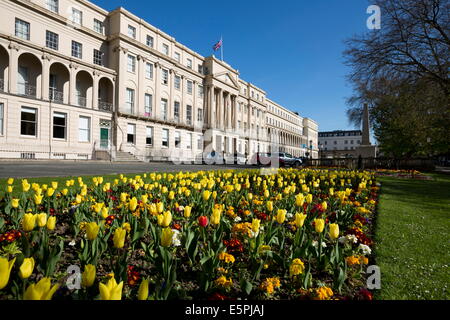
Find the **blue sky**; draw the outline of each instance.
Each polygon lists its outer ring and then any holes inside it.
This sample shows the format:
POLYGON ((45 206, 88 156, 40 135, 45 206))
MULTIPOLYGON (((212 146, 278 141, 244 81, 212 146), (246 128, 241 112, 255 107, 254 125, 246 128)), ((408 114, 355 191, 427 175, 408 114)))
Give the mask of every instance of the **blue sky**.
POLYGON ((177 39, 181 43, 204 56, 213 54, 212 47, 222 34, 224 43, 224 60, 239 71, 242 79, 253 83, 267 92, 269 98, 294 111, 318 121, 320 131, 343 129, 354 129, 347 121, 345 98, 352 94, 352 89, 346 81, 345 76, 350 70, 343 64, 342 52, 345 48, 343 41, 347 38, 367 31, 366 21, 369 16, 366 12, 369 3, 365 0, 235 0, 213 1, 204 0, 190 1, 173 0, 169 1, 113 0, 92 0, 98 5, 110 11, 121 6, 177 39))

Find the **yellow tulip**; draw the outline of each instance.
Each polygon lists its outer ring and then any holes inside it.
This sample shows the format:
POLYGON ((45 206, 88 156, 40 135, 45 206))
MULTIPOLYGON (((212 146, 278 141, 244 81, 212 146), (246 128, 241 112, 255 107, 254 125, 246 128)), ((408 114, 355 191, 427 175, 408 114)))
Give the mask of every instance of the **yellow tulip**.
POLYGON ((247 196, 250 201, 253 199, 253 194, 252 193, 248 193, 248 195, 247 196))
POLYGON ((7 191, 8 193, 12 193, 13 192, 13 188, 15 187, 11 186, 7 186, 7 191))
POLYGON ((333 223, 329 225, 329 235, 331 240, 337 239, 339 236, 339 225, 335 223, 333 223))
POLYGON ((193 208, 189 206, 185 206, 184 209, 184 217, 189 218, 191 214, 192 209, 193 208))
POLYGON ((114 246, 116 248, 123 248, 124 246, 126 234, 126 230, 120 227, 115 230, 113 238, 114 246))
POLYGON ((213 199, 216 199, 217 197, 217 191, 213 191, 212 194, 213 199))
POLYGON ((205 201, 209 200, 210 196, 211 196, 211 192, 209 190, 205 190, 203 193, 203 200, 205 201))
POLYGON ((267 210, 269 211, 273 211, 273 202, 271 201, 267 201, 266 206, 267 206, 267 210))
POLYGON ((7 283, 8 284, 11 271, 12 268, 15 262, 16 258, 13 259, 9 261, 6 258, 0 257, 0 290, 1 290, 6 287, 7 283))
POLYGON ((108 207, 103 207, 101 211, 101 214, 104 219, 106 219, 109 215, 108 211, 109 211, 108 207))
POLYGON ((17 208, 19 205, 19 201, 21 200, 14 198, 11 200, 11 205, 13 208, 17 208))
POLYGON ((93 285, 96 278, 96 268, 94 265, 90 264, 86 265, 84 270, 82 274, 82 279, 81 283, 83 287, 87 288, 92 286, 93 285))
POLYGON ((162 230, 161 239, 161 246, 166 247, 170 246, 172 243, 173 231, 169 228, 165 228, 162 230))
POLYGON ((313 199, 313 198, 312 194, 308 194, 306 197, 306 201, 308 204, 312 203, 313 199))
POLYGON ((50 278, 43 278, 36 284, 31 284, 26 290, 23 297, 24 300, 51 300, 51 299, 53 295, 56 291, 58 289, 59 285, 57 284, 52 287, 50 278))
POLYGON ((14 182, 14 178, 10 178, 7 180, 7 184, 12 185, 14 182))
POLYGON ((148 194, 145 194, 141 196, 141 200, 145 205, 148 201, 148 194))
POLYGON ((260 227, 260 220, 258 219, 253 219, 252 222, 252 230, 255 234, 256 233, 259 231, 260 227))
POLYGON ((170 211, 167 211, 162 214, 158 215, 157 220, 158 218, 158 224, 164 228, 169 226, 172 220, 172 215, 170 211))
POLYGON ((138 300, 146 300, 148 299, 149 291, 149 283, 148 279, 143 279, 139 287, 138 294, 138 300))
POLYGON ((41 227, 42 227, 46 226, 47 222, 47 214, 45 213, 39 213, 41 214, 37 214, 37 218, 36 218, 38 226, 41 227))
POLYGON ((47 226, 47 229, 51 231, 55 229, 56 223, 56 217, 54 216, 52 216, 48 218, 46 228, 47 226))
POLYGON ((120 197, 120 201, 122 202, 126 202, 126 201, 128 194, 126 193, 121 193, 120 197))
POLYGON ((174 191, 170 191, 168 197, 169 200, 173 200, 175 196, 175 195, 174 191))
POLYGON ((55 190, 52 188, 48 188, 47 191, 47 197, 49 197, 53 196, 55 190))
POLYGON ((324 227, 325 225, 325 221, 322 219, 316 219, 314 220, 315 226, 315 231, 319 233, 323 232, 324 227))
POLYGON ((305 199, 303 195, 304 194, 298 194, 295 199, 295 204, 300 207, 303 206, 305 199))
POLYGON ((78 204, 80 204, 82 200, 82 199, 81 195, 78 195, 78 193, 75 199, 75 202, 78 204))
POLYGON ((276 219, 279 224, 283 224, 286 218, 286 215, 287 211, 283 209, 279 209, 277 213, 277 215, 276 219))
POLYGON ((295 216, 295 224, 297 228, 299 228, 303 226, 304 224, 304 222, 307 216, 306 214, 298 213, 296 213, 295 216))
POLYGON ((93 206, 94 212, 98 214, 100 212, 104 205, 104 203, 97 203, 93 206))
POLYGON ((210 219, 210 223, 214 225, 218 225, 220 222, 221 214, 221 210, 216 208, 214 208, 210 219))
POLYGON ((106 285, 102 283, 99 284, 99 288, 100 292, 101 300, 121 300, 122 297, 123 281, 118 284, 114 278, 110 278, 106 285))
POLYGON ((23 182, 22 185, 23 192, 28 192, 30 189, 31 185, 28 183, 23 182))
POLYGON ((136 210, 138 203, 137 199, 135 198, 137 197, 134 197, 130 200, 129 205, 129 210, 133 212, 136 210))
POLYGON ((323 201, 321 205, 322 205, 323 210, 327 210, 327 206, 328 208, 327 203, 326 201, 323 201))
POLYGON ((158 213, 162 213, 164 209, 164 203, 162 202, 158 202, 156 205, 157 211, 158 213))
POLYGON ((61 192, 65 197, 67 195, 68 191, 68 189, 66 188, 62 190, 61 192))
POLYGON ((130 223, 126 222, 122 224, 122 228, 126 230, 128 233, 131 232, 131 227, 130 223))
POLYGON ((265 198, 269 198, 270 194, 269 190, 266 189, 264 192, 264 196, 265 198))
POLYGON ((23 279, 29 278, 33 272, 35 264, 35 261, 33 257, 29 258, 25 258, 19 270, 19 276, 23 279))
POLYGON ((33 230, 35 228, 37 215, 31 214, 32 213, 28 213, 23 216, 22 225, 22 227, 25 232, 29 232, 33 230))
POLYGON ((87 239, 92 241, 96 239, 99 232, 99 228, 100 228, 96 222, 91 222, 87 224, 86 225, 86 231, 87 239))

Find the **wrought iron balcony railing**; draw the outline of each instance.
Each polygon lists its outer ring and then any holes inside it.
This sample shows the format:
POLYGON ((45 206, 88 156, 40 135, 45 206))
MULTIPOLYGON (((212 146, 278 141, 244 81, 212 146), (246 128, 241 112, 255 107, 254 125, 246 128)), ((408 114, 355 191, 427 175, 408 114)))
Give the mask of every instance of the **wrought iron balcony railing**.
POLYGON ((36 97, 36 86, 30 85, 26 83, 18 83, 17 86, 17 90, 19 95, 21 95, 29 97, 36 97))
POLYGON ((77 95, 76 98, 76 104, 79 106, 86 107, 87 105, 87 101, 86 97, 79 95, 77 95))
POLYGON ((113 104, 111 103, 99 100, 98 103, 98 107, 100 110, 109 111, 113 111, 113 104))
POLYGON ((56 102, 59 103, 63 103, 64 97, 64 96, 63 92, 57 91, 56 88, 50 88, 49 91, 49 97, 50 101, 56 102))

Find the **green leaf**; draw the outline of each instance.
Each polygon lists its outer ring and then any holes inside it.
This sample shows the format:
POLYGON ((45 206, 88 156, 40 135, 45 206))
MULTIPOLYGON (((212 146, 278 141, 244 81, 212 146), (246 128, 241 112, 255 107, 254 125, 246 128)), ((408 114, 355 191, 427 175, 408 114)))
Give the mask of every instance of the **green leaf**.
POLYGON ((242 278, 244 279, 241 279, 241 290, 245 292, 247 295, 251 295, 250 294, 253 289, 253 286, 251 282, 246 279, 242 278))

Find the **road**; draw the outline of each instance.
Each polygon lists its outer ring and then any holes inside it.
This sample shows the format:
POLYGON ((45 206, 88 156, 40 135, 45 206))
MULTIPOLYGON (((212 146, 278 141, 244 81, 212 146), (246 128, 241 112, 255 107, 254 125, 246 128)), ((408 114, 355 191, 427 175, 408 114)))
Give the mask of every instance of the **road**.
POLYGON ((235 165, 208 165, 184 164, 180 165, 167 162, 153 162, 149 163, 133 162, 126 162, 122 163, 112 162, 88 161, 45 161, 35 160, 33 161, 0 161, 0 178, 25 178, 48 177, 80 176, 85 175, 102 175, 126 173, 170 172, 212 170, 241 169, 251 168, 251 166, 235 165))

